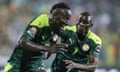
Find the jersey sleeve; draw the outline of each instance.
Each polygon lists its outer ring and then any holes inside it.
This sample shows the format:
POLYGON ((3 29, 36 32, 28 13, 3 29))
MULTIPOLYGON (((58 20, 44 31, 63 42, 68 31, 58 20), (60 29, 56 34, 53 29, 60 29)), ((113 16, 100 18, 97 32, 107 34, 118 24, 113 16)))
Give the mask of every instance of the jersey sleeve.
POLYGON ((92 55, 96 57, 97 58, 99 58, 99 56, 102 46, 100 45, 96 45, 96 47, 95 47, 90 51, 90 55, 92 55))
POLYGON ((37 32, 40 31, 41 28, 48 26, 48 19, 49 19, 47 14, 41 14, 41 15, 35 18, 29 23, 27 27, 23 33, 23 35, 27 37, 27 38, 31 40, 32 39, 36 36, 37 32))
POLYGON ((48 14, 41 14, 41 15, 37 17, 30 22, 30 26, 35 26, 39 28, 43 28, 44 27, 49 26, 48 21, 49 21, 49 17, 48 14))
POLYGON ((87 34, 88 38, 92 41, 90 42, 91 46, 90 55, 92 55, 98 58, 102 47, 102 41, 99 36, 98 36, 94 33, 90 31, 89 30, 88 36, 87 34))
POLYGON ((38 31, 38 28, 33 26, 29 26, 23 33, 23 36, 26 36, 29 40, 33 39, 36 35, 38 31))

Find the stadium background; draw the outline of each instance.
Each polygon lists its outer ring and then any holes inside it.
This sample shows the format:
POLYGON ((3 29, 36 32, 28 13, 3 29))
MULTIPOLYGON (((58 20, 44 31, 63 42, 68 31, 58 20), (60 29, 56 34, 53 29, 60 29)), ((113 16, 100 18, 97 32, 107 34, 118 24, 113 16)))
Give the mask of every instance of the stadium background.
MULTIPOLYGON (((93 19, 94 27, 92 28, 92 32, 93 31, 101 37, 103 42, 103 47, 100 55, 100 59, 99 64, 100 68, 98 68, 96 72, 120 72, 120 71, 118 71, 120 68, 120 27, 119 29, 120 25, 120 1, 118 0, 0 0, 0 72, 4 72, 2 71, 5 65, 13 50, 17 40, 20 34, 21 34, 25 27, 29 22, 31 20, 35 17, 41 13, 49 13, 50 10, 53 4, 60 2, 65 2, 69 4, 72 9, 73 13, 73 15, 71 18, 71 25, 74 24, 72 25, 76 24, 77 16, 81 13, 79 12, 88 11, 93 14, 93 19)), ((51 59, 52 61, 54 57, 54 55, 49 59, 44 62, 47 64, 46 68, 49 68, 51 63, 51 59)))

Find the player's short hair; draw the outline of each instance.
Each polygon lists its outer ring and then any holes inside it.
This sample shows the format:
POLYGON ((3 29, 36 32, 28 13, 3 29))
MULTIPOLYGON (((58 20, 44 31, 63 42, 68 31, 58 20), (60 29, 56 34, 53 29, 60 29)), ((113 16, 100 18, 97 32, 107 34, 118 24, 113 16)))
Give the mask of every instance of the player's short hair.
POLYGON ((81 14, 80 12, 79 20, 78 24, 84 25, 82 24, 87 25, 90 27, 94 24, 92 22, 92 18, 93 16, 88 12, 82 12, 81 14))
POLYGON ((52 13, 54 9, 55 10, 57 8, 70 9, 70 8, 66 3, 62 2, 58 3, 54 5, 53 6, 50 11, 50 13, 52 13))
POLYGON ((87 16, 91 16, 92 15, 88 12, 83 12, 79 15, 87 16))

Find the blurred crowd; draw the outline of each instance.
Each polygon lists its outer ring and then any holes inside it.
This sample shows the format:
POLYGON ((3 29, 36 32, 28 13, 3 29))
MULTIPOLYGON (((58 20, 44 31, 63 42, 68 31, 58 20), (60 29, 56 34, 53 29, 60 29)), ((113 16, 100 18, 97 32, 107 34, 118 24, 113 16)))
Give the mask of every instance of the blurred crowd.
MULTIPOLYGON (((69 25, 75 25, 76 23, 77 18, 80 13, 84 11, 89 11, 93 16, 93 21, 94 25, 92 29, 93 32, 100 36, 103 42, 103 47, 100 55, 100 59, 99 63, 100 67, 111 68, 115 67, 120 68, 120 27, 120 4, 119 0, 80 0, 0 0, 0 64, 1 68, 4 64, 5 66, 6 61, 9 57, 13 50, 17 40, 22 32, 30 21, 35 17, 42 13, 49 13, 50 10, 52 5, 59 2, 65 2, 69 4, 73 12, 73 16, 71 18, 71 24, 69 25)), ((49 64, 49 62, 46 63, 49 64)))

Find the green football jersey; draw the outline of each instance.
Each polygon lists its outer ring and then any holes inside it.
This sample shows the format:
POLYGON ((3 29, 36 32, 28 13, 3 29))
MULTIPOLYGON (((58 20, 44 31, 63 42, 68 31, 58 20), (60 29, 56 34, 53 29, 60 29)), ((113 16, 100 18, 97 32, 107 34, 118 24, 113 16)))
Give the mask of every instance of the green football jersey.
MULTIPOLYGON (((45 52, 35 52, 27 50, 25 50, 21 48, 18 46, 16 46, 16 47, 13 52, 13 53, 8 61, 9 65, 8 63, 8 66, 5 67, 5 72, 15 72, 13 71, 18 72, 39 72, 40 70, 43 66, 42 61, 42 57, 44 53, 45 52)), ((56 42, 55 37, 56 39, 56 34, 54 34, 54 33, 50 31, 48 22, 49 20, 49 16, 47 14, 43 14, 39 16, 32 20, 23 33, 23 35, 25 35, 28 39, 37 44, 48 46, 55 44, 56 42), (33 34, 29 33, 29 28, 32 28, 30 27, 35 27, 37 28, 37 32, 36 35, 31 35, 33 34)), ((71 37, 72 34, 70 32, 72 31, 61 31, 61 34, 60 32, 59 36, 61 40, 60 42, 70 44, 68 45, 72 45, 73 44, 74 36, 71 37)))
MULTIPOLYGON (((18 46, 17 45, 13 52, 9 60, 8 61, 9 65, 8 67, 6 66, 5 68, 5 72, 21 72, 19 71, 24 72, 39 72, 40 70, 43 66, 42 61, 42 57, 44 53, 45 52, 35 52, 23 49, 18 46)), ((43 45, 47 45, 45 46, 51 45, 55 43, 52 38, 54 37, 54 34, 51 33, 48 27, 48 22, 49 18, 47 14, 43 14, 39 16, 32 20, 23 33, 24 37, 25 36, 31 41, 37 44, 43 45), (33 35, 29 33, 29 28, 32 27, 33 27, 33 26, 37 28, 37 34, 35 35, 33 35)))
MULTIPOLYGON (((76 36, 78 35, 73 35, 74 37, 75 38, 71 41, 75 44, 69 45, 68 52, 67 52, 64 54, 59 53, 57 54, 55 59, 52 64, 52 68, 51 71, 54 72, 66 72, 66 70, 65 66, 66 66, 64 62, 62 61, 65 60, 71 60, 78 63, 83 64, 87 64, 88 60, 88 56, 91 55, 96 56, 94 57, 98 57, 100 52, 100 47, 96 47, 101 45, 101 40, 98 36, 93 33, 94 32, 89 31, 86 37, 83 41, 80 41, 78 37, 76 36)), ((74 69, 70 72, 82 72, 83 70, 78 69, 74 69)))

